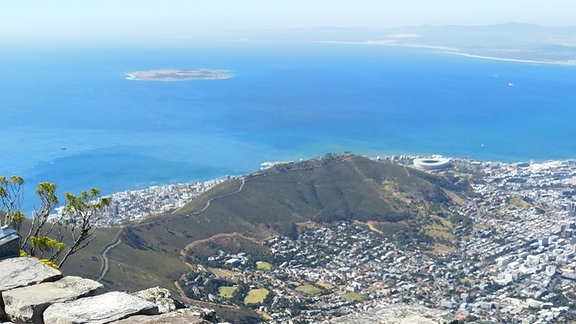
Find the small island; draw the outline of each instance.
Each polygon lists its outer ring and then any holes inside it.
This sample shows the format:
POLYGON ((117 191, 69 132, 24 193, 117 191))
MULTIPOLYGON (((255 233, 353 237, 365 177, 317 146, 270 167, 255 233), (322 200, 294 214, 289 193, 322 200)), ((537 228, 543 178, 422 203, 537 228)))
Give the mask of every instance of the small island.
POLYGON ((232 74, 227 71, 222 70, 200 69, 188 69, 184 70, 178 69, 162 69, 160 70, 154 70, 130 72, 125 75, 127 75, 126 79, 131 80, 154 81, 175 81, 198 80, 215 80, 232 78, 232 74))

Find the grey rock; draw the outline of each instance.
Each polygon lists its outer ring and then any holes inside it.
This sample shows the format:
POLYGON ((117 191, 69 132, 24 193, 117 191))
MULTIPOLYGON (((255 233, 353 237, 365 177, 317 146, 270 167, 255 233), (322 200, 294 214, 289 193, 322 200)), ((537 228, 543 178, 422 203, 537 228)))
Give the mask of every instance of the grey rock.
POLYGON ((372 310, 354 313, 340 317, 335 318, 322 323, 327 324, 353 323, 358 324, 410 324, 414 323, 425 324, 441 324, 450 322, 450 316, 449 312, 441 311, 418 305, 394 304, 389 304, 384 303, 375 306, 372 310))
POLYGON ((160 313, 162 314, 174 311, 184 306, 181 303, 175 299, 171 297, 171 293, 168 289, 159 287, 155 287, 133 293, 136 296, 142 298, 148 301, 152 302, 157 305, 160 313))
POLYGON ((103 285, 93 280, 71 276, 67 276, 55 282, 47 282, 32 286, 23 287, 4 292, 3 297, 5 305, 5 311, 11 321, 15 323, 43 323, 42 314, 46 308, 55 303, 69 301, 90 294, 103 285))
POLYGON ((147 324, 202 324, 214 323, 212 321, 208 320, 203 317, 205 314, 186 308, 187 309, 180 309, 172 312, 159 315, 155 316, 135 316, 122 320, 112 323, 119 324, 130 324, 134 323, 147 324))
POLYGON ((156 305, 150 302, 127 293, 119 292, 110 292, 105 294, 89 297, 82 298, 74 301, 53 304, 46 309, 43 315, 45 323, 58 324, 85 323, 107 323, 129 317, 129 316, 142 314, 147 315, 158 315, 158 309, 156 305))
POLYGON ((190 306, 189 309, 199 316, 206 320, 210 322, 219 322, 219 318, 217 317, 216 312, 214 309, 202 308, 200 307, 190 306))
POLYGON ((62 278, 62 275, 60 271, 46 265, 37 259, 22 257, 0 260, 0 292, 15 288, 22 287, 46 281, 53 281, 62 278))
POLYGON ((62 278, 61 272, 53 268, 46 265, 37 259, 22 257, 15 258, 0 260, 0 320, 6 315, 2 296, 4 291, 20 287, 31 285, 42 282, 49 281, 53 281, 62 278))

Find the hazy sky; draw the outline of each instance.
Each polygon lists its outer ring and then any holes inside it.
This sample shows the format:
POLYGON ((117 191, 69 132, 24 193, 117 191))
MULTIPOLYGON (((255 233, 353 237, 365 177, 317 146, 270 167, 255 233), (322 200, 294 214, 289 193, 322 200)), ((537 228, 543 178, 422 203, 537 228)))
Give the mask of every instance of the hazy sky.
POLYGON ((320 27, 324 26, 345 27, 393 27, 428 24, 435 25, 460 24, 469 25, 499 24, 512 21, 553 26, 576 25, 576 1, 572 0, 336 0, 117 0, 80 1, 76 0, 0 0, 0 39, 28 40, 37 39, 55 39, 151 37, 185 37, 225 30, 244 29, 265 29, 320 27))

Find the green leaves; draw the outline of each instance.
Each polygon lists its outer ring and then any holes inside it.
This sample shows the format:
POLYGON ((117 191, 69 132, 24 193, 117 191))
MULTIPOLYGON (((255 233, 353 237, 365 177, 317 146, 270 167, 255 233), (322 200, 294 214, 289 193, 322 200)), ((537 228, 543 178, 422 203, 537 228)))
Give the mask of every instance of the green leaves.
POLYGON ((100 189, 92 188, 88 191, 83 191, 78 195, 65 192, 65 198, 64 213, 53 214, 54 209, 60 204, 56 191, 56 184, 47 182, 39 183, 35 191, 40 200, 40 208, 33 212, 28 233, 21 233, 21 224, 25 220, 25 216, 20 210, 22 203, 22 187, 25 181, 19 176, 12 176, 8 178, 0 176, 0 214, 4 213, 4 219, 0 225, 13 225, 21 237, 21 248, 24 254, 31 257, 47 257, 46 261, 55 266, 60 267, 70 255, 87 246, 93 240, 94 225, 101 213, 111 202, 111 198, 107 197, 102 198, 100 189))
POLYGON ((45 236, 37 237, 34 236, 30 237, 30 243, 42 252, 49 252, 53 251, 56 252, 60 252, 66 248, 66 246, 64 243, 52 238, 45 236))
POLYGON ((5 219, 6 224, 13 224, 17 231, 20 227, 25 217, 25 215, 19 210, 12 212, 6 214, 5 219))
POLYGON ((53 209, 57 206, 59 202, 56 193, 56 184, 46 182, 42 182, 37 185, 35 192, 41 200, 41 204, 42 208, 40 209, 42 214, 49 215, 53 209))
MULTIPOLYGON (((21 186, 25 183, 22 177, 14 175, 12 175, 9 180, 4 176, 0 176, 0 186, 4 187, 5 188, 9 185, 16 185, 21 186)), ((4 194, 1 188, 0 189, 0 196, 6 195, 4 190, 4 194)))
POLYGON ((112 199, 108 197, 101 198, 100 195, 101 191, 96 188, 91 188, 89 192, 83 191, 77 196, 68 192, 65 193, 66 205, 66 213, 84 213, 90 211, 98 210, 103 208, 109 205, 112 199))
POLYGON ((68 192, 65 193, 66 204, 65 205, 65 214, 61 220, 66 227, 70 227, 70 232, 72 244, 69 246, 60 262, 60 266, 65 262, 68 257, 83 248, 87 246, 89 242, 93 239, 94 225, 98 218, 100 213, 110 204, 112 198, 106 197, 102 198, 100 195, 101 191, 96 188, 91 188, 89 192, 83 191, 77 196, 68 192))
POLYGON ((14 221, 21 222, 20 212, 19 211, 22 201, 22 194, 21 189, 24 183, 23 177, 12 175, 9 179, 4 176, 0 176, 0 211, 4 211, 6 213, 4 221, 0 221, 0 225, 9 225, 14 221))

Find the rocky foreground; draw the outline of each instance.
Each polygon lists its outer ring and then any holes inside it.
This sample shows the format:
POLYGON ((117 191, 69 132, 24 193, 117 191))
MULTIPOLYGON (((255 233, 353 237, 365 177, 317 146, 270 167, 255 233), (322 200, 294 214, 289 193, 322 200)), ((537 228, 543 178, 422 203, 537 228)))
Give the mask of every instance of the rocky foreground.
POLYGON ((19 257, 0 260, 0 323, 114 323, 195 323, 200 324, 218 322, 214 310, 185 307, 180 303, 170 297, 170 292, 166 289, 156 287, 132 294, 115 291, 103 293, 101 284, 93 280, 72 276, 63 276, 60 271, 50 267, 36 259, 19 257))
POLYGON ((416 323, 421 324, 440 324, 449 323, 450 316, 449 312, 432 309, 423 306, 415 305, 393 304, 383 304, 368 311, 354 313, 326 321, 322 324, 345 324, 349 323, 362 324, 412 324, 416 323))

